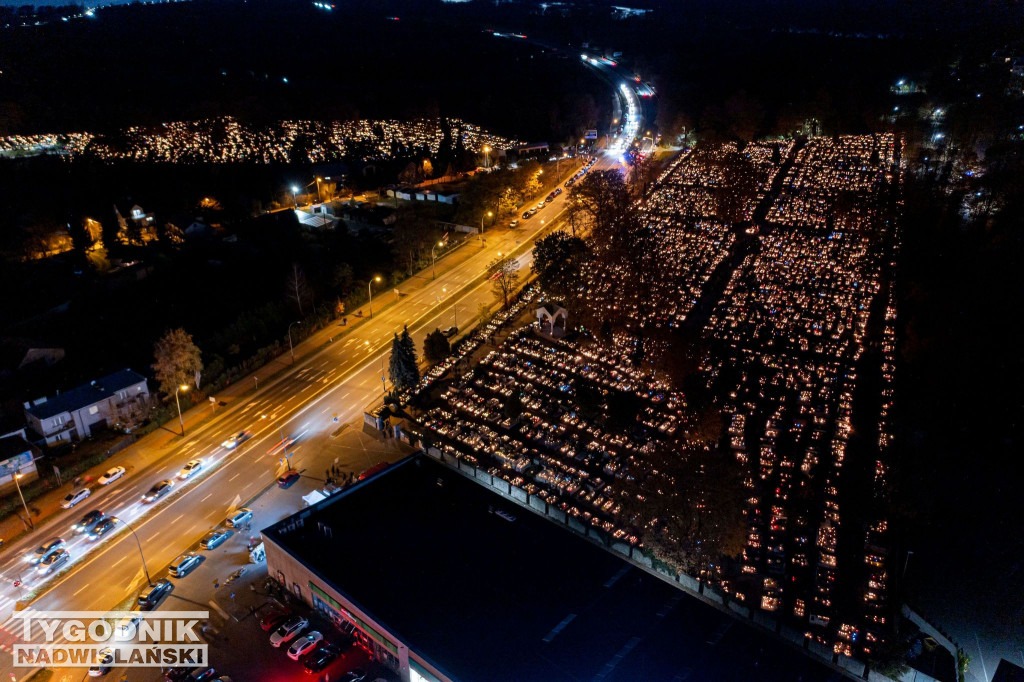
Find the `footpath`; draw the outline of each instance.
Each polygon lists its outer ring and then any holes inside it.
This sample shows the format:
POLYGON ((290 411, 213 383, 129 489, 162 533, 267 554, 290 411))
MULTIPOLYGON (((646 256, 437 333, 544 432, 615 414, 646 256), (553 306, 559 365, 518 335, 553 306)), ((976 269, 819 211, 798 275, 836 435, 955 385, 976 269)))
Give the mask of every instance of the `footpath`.
MULTIPOLYGON (((80 475, 84 481, 93 481, 113 466, 124 466, 131 471, 145 468, 164 459, 187 440, 188 436, 198 428, 216 419, 236 405, 257 396, 301 361, 314 355, 327 345, 360 328, 370 319, 371 306, 369 302, 344 315, 345 321, 335 321, 294 345, 294 364, 287 349, 270 362, 225 387, 214 396, 215 402, 196 405, 181 414, 187 438, 182 438, 176 417, 80 475)), ((483 252, 490 255, 479 264, 481 272, 499 252, 507 253, 538 236, 556 221, 550 220, 545 223, 536 220, 521 224, 520 229, 510 230, 505 223, 497 223, 480 234, 469 236, 466 241, 437 259, 433 269, 438 279, 480 257, 483 252)), ((29 505, 35 530, 30 530, 23 519, 24 513, 13 514, 0 521, 0 540, 8 546, 27 533, 38 532, 48 519, 61 511, 61 500, 76 487, 69 481, 31 501, 29 505)), ((397 304, 404 298, 425 288, 433 281, 432 268, 428 266, 400 284, 374 293, 372 301, 372 312, 376 316, 397 304)), ((569 174, 563 174, 556 186, 567 178, 569 174)))

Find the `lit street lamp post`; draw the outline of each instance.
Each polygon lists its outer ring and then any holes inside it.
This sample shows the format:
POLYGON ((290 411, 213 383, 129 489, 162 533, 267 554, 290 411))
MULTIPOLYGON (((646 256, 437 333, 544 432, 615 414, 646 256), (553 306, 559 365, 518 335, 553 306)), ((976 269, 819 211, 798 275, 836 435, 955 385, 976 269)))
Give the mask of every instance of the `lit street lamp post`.
POLYGON ((22 476, 19 470, 15 472, 13 477, 19 497, 25 511, 27 523, 30 529, 34 530, 34 523, 32 520, 31 515, 21 489, 19 481, 22 476))
POLYGON ((145 560, 140 540, 132 527, 128 522, 116 517, 112 517, 115 521, 121 521, 130 531, 136 541, 146 579, 149 586, 153 585, 145 560))
POLYGON ((434 247, 433 245, 431 250, 432 258, 432 279, 436 278, 435 264, 436 258, 435 252, 435 248, 443 246, 443 242, 438 242, 434 247))
POLYGON ((487 211, 486 214, 481 214, 480 224, 481 244, 483 247, 484 218, 485 216, 489 218, 494 216, 492 211, 487 211))
POLYGON ((294 185, 292 187, 291 185, 291 190, 293 197, 293 208, 297 209, 297 198, 296 196, 298 191, 298 187, 294 185))
POLYGON ((179 394, 182 390, 188 392, 189 386, 184 384, 176 388, 175 393, 176 402, 179 419, 179 423, 181 428, 181 434, 183 438, 185 435, 185 431, 180 404, 179 394))
POLYGON ((368 282, 369 314, 371 320, 373 316, 372 303, 372 284, 374 281, 378 282, 382 281, 380 276, 376 276, 374 279, 368 282))
POLYGON ((300 324, 300 321, 294 321, 288 325, 288 331, 287 329, 289 343, 289 347, 291 359, 291 363, 294 364, 295 363, 295 359, 292 340, 291 331, 291 327, 296 324, 300 324))
POLYGON ((321 188, 320 184, 322 180, 320 176, 316 177, 317 189, 317 194, 318 202, 322 202, 321 188))
POLYGON ((483 148, 485 159, 485 165, 484 163, 485 168, 489 168, 489 153, 492 149, 488 146, 486 144, 483 148))

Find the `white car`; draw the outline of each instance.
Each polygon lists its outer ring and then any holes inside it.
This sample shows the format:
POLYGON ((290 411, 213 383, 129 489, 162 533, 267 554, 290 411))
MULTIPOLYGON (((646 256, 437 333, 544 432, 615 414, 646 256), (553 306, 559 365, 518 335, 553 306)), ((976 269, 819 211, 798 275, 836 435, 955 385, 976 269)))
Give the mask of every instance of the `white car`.
POLYGON ((87 498, 91 495, 91 490, 87 488, 84 488, 77 490, 70 493, 65 497, 61 505, 65 509, 69 509, 76 505, 87 498))
POLYGON ((189 461, 180 471, 177 476, 182 480, 187 480, 202 469, 203 463, 201 460, 195 459, 189 461))
POLYGON ((232 528, 237 527, 251 520, 253 516, 252 510, 247 508, 240 508, 225 520, 225 525, 232 528))
POLYGON ((305 654, 314 649, 323 638, 322 634, 317 631, 311 631, 294 641, 287 652, 290 659, 297 661, 305 654))
POLYGON ((105 675, 111 670, 110 666, 114 661, 114 651, 110 648, 105 648, 96 655, 100 665, 89 667, 88 675, 92 677, 100 677, 105 675))
POLYGON ((237 435, 233 436, 221 443, 221 446, 228 449, 232 449, 248 438, 248 435, 244 430, 237 435))
POLYGON ((281 644, 286 643, 294 638, 304 629, 308 626, 308 620, 300 616, 293 616, 280 625, 270 636, 270 644, 276 648, 280 648, 281 644))
POLYGON ((97 480, 100 485, 108 485, 113 482, 124 476, 126 472, 125 466, 117 466, 110 469, 106 472, 97 480))

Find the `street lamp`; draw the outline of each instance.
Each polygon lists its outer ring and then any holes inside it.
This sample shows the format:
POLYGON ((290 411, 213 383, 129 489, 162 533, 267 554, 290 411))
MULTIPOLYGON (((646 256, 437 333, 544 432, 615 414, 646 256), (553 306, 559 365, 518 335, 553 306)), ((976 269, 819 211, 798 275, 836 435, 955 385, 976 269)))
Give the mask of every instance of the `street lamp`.
POLYGON ((23 475, 20 471, 16 471, 13 477, 22 504, 25 511, 27 523, 30 529, 34 530, 34 524, 32 520, 31 515, 21 489, 19 481, 23 475))
POLYGON ((483 148, 483 150, 485 157, 485 168, 489 168, 489 153, 492 149, 488 146, 486 144, 483 148))
POLYGON ((293 206, 296 210, 297 208, 297 200, 296 195, 298 191, 298 187, 292 184, 291 188, 291 192, 293 196, 293 206))
POLYGON ((483 244, 483 236, 484 228, 484 219, 485 215, 489 218, 494 216, 493 211, 487 211, 487 213, 481 215, 480 225, 481 241, 482 246, 483 244))
POLYGON ((132 527, 128 522, 113 516, 112 519, 116 522, 121 521, 129 529, 136 541, 142 563, 145 576, 149 586, 153 585, 145 560, 140 540, 132 527))
POLYGON ((435 264, 436 257, 435 252, 435 248, 443 246, 443 242, 439 241, 436 245, 432 246, 431 250, 432 258, 432 279, 436 279, 435 264))
POLYGON ((369 306, 370 320, 373 316, 372 305, 372 283, 381 281, 381 276, 377 276, 368 283, 368 290, 369 306))
POLYGON ((322 178, 318 176, 316 179, 318 194, 318 202, 322 202, 321 190, 320 185, 322 178))
POLYGON ((189 389, 189 385, 182 384, 176 388, 175 393, 176 402, 180 425, 181 429, 181 434, 183 438, 185 435, 185 431, 180 405, 179 392, 183 391, 187 392, 189 389))
POLYGON ((301 321, 294 321, 288 325, 287 334, 288 332, 289 347, 291 358, 291 363, 294 364, 295 360, 291 332, 291 328, 293 325, 301 323, 301 321))

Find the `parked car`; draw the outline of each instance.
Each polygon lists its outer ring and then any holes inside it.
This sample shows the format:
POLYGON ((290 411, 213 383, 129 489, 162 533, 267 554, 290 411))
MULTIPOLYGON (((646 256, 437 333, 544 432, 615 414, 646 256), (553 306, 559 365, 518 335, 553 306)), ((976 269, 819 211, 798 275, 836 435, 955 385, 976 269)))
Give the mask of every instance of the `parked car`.
POLYGON ((173 561, 169 567, 169 571, 172 577, 181 578, 186 576, 201 563, 201 555, 194 552, 188 552, 179 556, 173 561))
POLYGON ((288 656, 291 660, 298 661, 302 656, 311 651, 323 640, 323 635, 318 631, 313 630, 309 632, 293 641, 287 652, 288 656))
POLYGON ((65 497, 61 505, 65 509, 69 509, 76 505, 87 498, 91 495, 91 490, 87 488, 81 488, 70 493, 65 497))
POLYGON ((72 530, 78 533, 89 533, 98 523, 104 519, 104 515, 102 511, 98 510, 93 510, 86 513, 77 523, 72 526, 72 530))
POLYGON ((37 566, 37 572, 44 575, 49 575, 65 564, 70 560, 70 553, 65 549, 60 549, 55 552, 51 553, 40 561, 37 566))
POLYGON ((203 461, 198 459, 193 459, 186 463, 186 464, 179 472, 177 477, 181 480, 187 480, 197 473, 203 468, 203 461))
POLYGON ((308 626, 308 620, 301 616, 292 616, 279 625, 277 629, 272 633, 269 640, 272 646, 279 648, 282 644, 290 641, 308 626))
POLYGON ((300 478, 300 473, 294 469, 290 469, 277 478, 277 485, 282 488, 288 488, 300 478))
POLYGON ((247 432, 243 431, 238 434, 229 438, 221 443, 221 446, 228 449, 232 449, 234 448, 249 437, 247 432))
POLYGON ((147 611, 155 609, 165 597, 173 591, 174 587, 172 582, 165 578, 161 578, 143 590, 139 595, 137 600, 140 610, 147 611))
POLYGON ((251 520, 253 516, 252 510, 247 508, 239 508, 230 516, 225 521, 225 523, 228 527, 235 528, 251 520))
POLYGON ((276 629, 279 625, 291 615, 291 611, 281 605, 273 604, 260 615, 259 620, 260 627, 266 632, 276 629))
POLYGON ((200 546, 208 550, 214 549, 220 545, 232 535, 232 531, 222 528, 217 528, 207 533, 200 541, 200 546))
POLYGON ((108 485, 124 476, 126 473, 125 467, 121 466, 117 466, 110 469, 106 472, 97 480, 100 485, 108 485))
POLYGON ((88 533, 87 537, 90 541, 94 541, 98 539, 115 528, 117 523, 117 518, 104 518, 88 533))
POLYGON ((213 679, 217 674, 215 668, 202 666, 202 667, 193 668, 190 673, 185 679, 188 682, 204 682, 213 679))
POLYGON ((518 227, 519 221, 518 219, 514 219, 509 223, 509 227, 510 229, 514 229, 518 227))
POLYGON ((556 188, 553 193, 553 195, 557 197, 558 196, 562 194, 562 189, 560 188, 556 188))
POLYGON ((442 331, 443 336, 447 338, 451 338, 458 333, 458 328, 455 326, 451 326, 442 331))
POLYGON ((316 648, 312 653, 308 655, 304 667, 307 673, 312 673, 321 672, 335 660, 337 659, 341 652, 340 646, 325 643, 316 648))
POLYGON ((142 501, 146 503, 151 503, 167 494, 172 490, 174 483, 172 480, 167 479, 154 484, 142 497, 142 501))
POLYGON ((114 660, 114 651, 110 648, 106 648, 97 653, 97 657, 99 665, 93 666, 89 668, 88 673, 89 677, 98 677, 106 675, 111 669, 111 665, 114 660))
POLYGON ((366 672, 361 668, 356 668, 347 672, 341 677, 339 682, 363 682, 366 678, 366 672))
POLYGON ((30 554, 25 558, 30 564, 35 565, 55 552, 65 547, 66 543, 62 538, 54 537, 39 546, 30 554))
POLYGON ((522 214, 522 219, 524 220, 528 220, 533 217, 533 213, 532 209, 528 210, 522 214))

